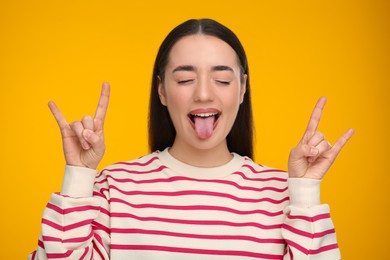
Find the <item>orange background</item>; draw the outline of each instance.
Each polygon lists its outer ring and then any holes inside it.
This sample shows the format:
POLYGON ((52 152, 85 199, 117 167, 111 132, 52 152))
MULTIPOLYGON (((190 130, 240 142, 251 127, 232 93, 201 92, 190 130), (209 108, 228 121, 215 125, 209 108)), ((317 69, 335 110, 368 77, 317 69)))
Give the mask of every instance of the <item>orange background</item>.
POLYGON ((172 28, 187 19, 208 17, 216 19, 234 30, 246 48, 250 66, 256 129, 256 159, 259 163, 285 169, 289 151, 300 139, 317 98, 325 94, 329 100, 319 129, 334 142, 347 128, 354 127, 357 132, 342 152, 322 184, 322 201, 330 204, 343 259, 386 259, 389 233, 389 173, 385 164, 389 154, 389 92, 390 82, 389 1, 360 0, 298 1, 219 1, 202 0, 186 2, 180 1, 0 1, 0 104, 1 170, 0 259, 24 259, 37 246, 41 215, 51 193, 60 189, 64 165, 59 130, 46 105, 49 100, 54 99, 69 121, 77 120, 86 114, 93 114, 99 96, 101 82, 111 82, 112 92, 106 125, 107 153, 100 167, 121 160, 131 159, 147 153, 147 108, 153 61, 160 43, 172 28))

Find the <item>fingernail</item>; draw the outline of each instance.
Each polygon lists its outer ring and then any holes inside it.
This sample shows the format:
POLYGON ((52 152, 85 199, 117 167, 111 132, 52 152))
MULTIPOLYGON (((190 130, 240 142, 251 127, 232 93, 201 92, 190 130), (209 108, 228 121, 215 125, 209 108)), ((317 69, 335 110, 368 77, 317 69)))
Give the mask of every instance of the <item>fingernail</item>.
POLYGON ((87 130, 84 130, 83 134, 84 138, 89 139, 89 138, 91 135, 92 134, 91 131, 87 130))
POLYGON ((82 141, 81 144, 83 149, 87 150, 91 147, 90 146, 86 141, 82 141))

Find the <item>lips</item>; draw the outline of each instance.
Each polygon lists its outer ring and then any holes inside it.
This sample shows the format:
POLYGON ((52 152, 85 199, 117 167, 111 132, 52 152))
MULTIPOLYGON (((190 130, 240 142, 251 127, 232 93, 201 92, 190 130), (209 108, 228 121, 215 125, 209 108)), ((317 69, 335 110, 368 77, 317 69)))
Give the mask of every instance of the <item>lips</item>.
POLYGON ((191 124, 195 129, 195 119, 196 117, 204 119, 211 117, 214 117, 214 121, 213 128, 215 128, 217 124, 220 117, 221 113, 219 110, 211 108, 212 109, 197 109, 192 111, 188 114, 188 118, 190 119, 191 124))

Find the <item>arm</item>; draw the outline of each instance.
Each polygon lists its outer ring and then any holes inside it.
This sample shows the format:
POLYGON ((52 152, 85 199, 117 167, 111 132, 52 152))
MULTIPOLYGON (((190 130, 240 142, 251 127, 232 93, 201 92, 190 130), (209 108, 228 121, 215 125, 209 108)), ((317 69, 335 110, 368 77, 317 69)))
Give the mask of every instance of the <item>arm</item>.
POLYGON ((109 259, 109 246, 110 242, 108 205, 107 198, 100 192, 107 185, 102 174, 96 176, 96 168, 103 156, 105 150, 103 130, 104 119, 108 105, 109 93, 109 84, 103 83, 100 100, 94 118, 86 115, 82 120, 68 124, 54 102, 49 102, 49 107, 59 126, 61 133, 66 164, 64 178, 61 193, 53 193, 43 214, 42 221, 41 235, 38 244, 38 249, 30 255, 28 259, 109 259), (97 178, 95 187, 94 188, 95 178, 97 178))
POLYGON ((282 234, 287 244, 287 251, 284 259, 313 259, 320 260, 318 259, 330 260, 341 259, 336 237, 334 226, 330 216, 330 210, 328 205, 324 204, 320 204, 320 180, 294 178, 288 180, 290 199, 290 204, 285 210, 286 218, 282 227, 282 234))
POLYGON ((287 250, 285 259, 340 259, 340 255, 333 223, 330 217, 330 213, 328 205, 320 204, 320 182, 333 163, 340 151, 354 133, 353 129, 347 130, 336 142, 333 146, 326 140, 323 134, 317 131, 322 112, 326 102, 326 98, 320 98, 314 109, 303 137, 296 147, 291 151, 289 159, 289 181, 290 205, 285 209, 286 219, 282 229, 282 233, 287 243, 287 250))
POLYGON ((95 191, 92 191, 93 184, 96 176, 96 171, 91 169, 80 167, 70 166, 66 166, 65 171, 65 176, 61 193, 53 193, 47 206, 43 213, 41 230, 41 234, 36 251, 30 255, 29 259, 103 259, 109 259, 109 246, 110 242, 109 223, 109 206, 106 197, 99 191, 106 186, 105 182, 95 187, 95 191))

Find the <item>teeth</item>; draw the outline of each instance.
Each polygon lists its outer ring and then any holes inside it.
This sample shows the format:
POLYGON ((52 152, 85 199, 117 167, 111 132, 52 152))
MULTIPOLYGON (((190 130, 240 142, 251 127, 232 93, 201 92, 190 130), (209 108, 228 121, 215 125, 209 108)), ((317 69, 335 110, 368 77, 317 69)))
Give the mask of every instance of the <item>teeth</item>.
POLYGON ((198 114, 192 114, 192 116, 201 117, 206 117, 215 116, 219 114, 217 113, 202 113, 198 114))

